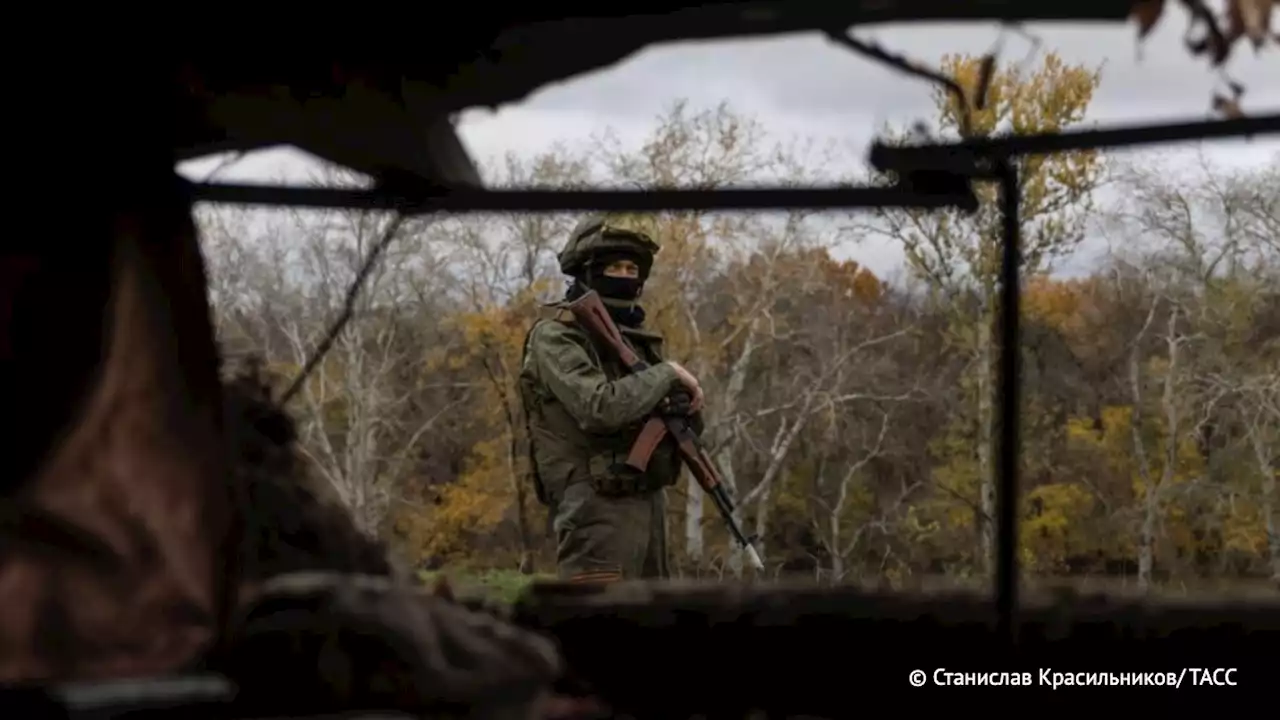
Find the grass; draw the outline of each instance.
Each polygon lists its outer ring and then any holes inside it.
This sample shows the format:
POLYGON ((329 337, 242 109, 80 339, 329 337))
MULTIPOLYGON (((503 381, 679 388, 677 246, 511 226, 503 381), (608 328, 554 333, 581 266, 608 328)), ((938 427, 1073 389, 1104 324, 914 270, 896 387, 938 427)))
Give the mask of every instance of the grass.
MULTIPOLYGON (((552 574, 524 575, 515 570, 454 568, 444 571, 420 571, 419 578, 428 585, 434 584, 439 577, 445 577, 458 596, 482 598, 489 602, 504 605, 512 605, 533 582, 555 580, 552 574)), ((1191 584, 1161 583, 1152 588, 1152 596, 1166 599, 1184 597, 1203 599, 1275 599, 1278 587, 1271 581, 1223 579, 1219 581, 1201 581, 1191 584)), ((1132 581, 1101 577, 1066 578, 1028 577, 1023 579, 1022 590, 1028 596, 1052 594, 1054 589, 1066 587, 1085 594, 1102 593, 1117 597, 1137 596, 1132 581)), ((980 592, 989 590, 988 583, 950 577, 929 576, 913 578, 892 589, 909 594, 929 593, 947 590, 975 590, 980 592)), ((814 587, 810 576, 795 576, 783 579, 782 584, 794 587, 814 587)), ((890 590, 888 582, 848 582, 866 589, 890 590)), ((705 584, 715 584, 714 580, 704 580, 705 584)))
POLYGON ((457 595, 464 596, 480 596, 490 601, 507 605, 513 604, 532 582, 555 579, 553 575, 543 574, 524 575, 514 570, 464 570, 458 569, 447 571, 421 571, 418 576, 425 584, 432 585, 441 577, 445 577, 457 595))

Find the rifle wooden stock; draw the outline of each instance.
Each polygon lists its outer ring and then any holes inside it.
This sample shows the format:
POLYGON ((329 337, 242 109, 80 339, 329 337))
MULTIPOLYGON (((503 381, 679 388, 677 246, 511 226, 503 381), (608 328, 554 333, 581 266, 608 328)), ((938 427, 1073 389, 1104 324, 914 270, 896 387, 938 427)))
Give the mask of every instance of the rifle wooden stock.
POLYGON ((625 464, 640 472, 644 472, 653 453, 661 442, 668 435, 666 424, 662 418, 653 415, 646 422, 630 450, 625 464))
POLYGON ((648 368, 649 364, 643 360, 628 346, 605 306, 595 291, 588 291, 585 295, 568 304, 567 308, 579 323, 583 325, 593 337, 608 344, 629 371, 634 373, 648 368))

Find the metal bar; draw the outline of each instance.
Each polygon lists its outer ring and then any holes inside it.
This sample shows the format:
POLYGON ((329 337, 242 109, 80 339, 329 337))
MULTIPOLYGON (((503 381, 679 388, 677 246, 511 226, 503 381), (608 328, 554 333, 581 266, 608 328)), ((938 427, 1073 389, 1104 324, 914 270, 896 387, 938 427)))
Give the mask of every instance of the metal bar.
POLYGON ((996 169, 1001 181, 1001 206, 1003 245, 1001 257, 1000 332, 999 372, 997 386, 1000 392, 998 420, 999 426, 995 450, 999 469, 996 502, 997 549, 995 583, 998 633, 1012 647, 1016 640, 1019 582, 1017 517, 1020 465, 1020 416, 1021 412, 1020 343, 1021 296, 1020 287, 1020 192, 1016 165, 1007 160, 1000 160, 996 169))
POLYGON ((408 215, 431 213, 600 211, 721 210, 761 210, 799 208, 819 210, 853 208, 893 207, 976 209, 977 199, 969 192, 957 194, 919 194, 903 188, 846 187, 697 190, 487 190, 477 189, 428 191, 419 197, 377 190, 289 187, 201 183, 191 185, 195 201, 236 204, 281 205, 299 207, 397 210, 408 215))
MULTIPOLYGON (((644 4, 638 12, 628 13, 613 5, 608 12, 595 15, 579 15, 567 20, 579 25, 588 24, 592 29, 618 27, 622 31, 610 34, 631 41, 636 37, 653 38, 645 43, 703 40, 729 37, 740 39, 754 36, 809 32, 895 22, 1082 22, 1121 23, 1129 17, 1130 9, 1126 3, 1113 0, 1042 0, 1032 3, 1025 0, 989 0, 977 3, 922 1, 834 4, 819 0, 790 0, 786 2, 743 3, 739 2, 703 3, 694 7, 674 5, 670 8, 651 3, 644 4)), ((523 23, 564 21, 560 14, 552 15, 529 8, 523 23)))
POLYGON ((1280 114, 1267 116, 1213 121, 1184 122, 1083 131, 976 139, 957 143, 908 146, 873 145, 868 160, 880 171, 934 170, 998 179, 1001 185, 1002 247, 1000 327, 998 429, 995 452, 998 458, 996 513, 997 546, 994 585, 998 635, 1011 646, 1016 641, 1019 585, 1017 515, 1019 490, 1021 391, 1020 364, 1020 277, 1019 196, 1016 167, 1009 161, 1017 156, 1165 143, 1197 139, 1280 133, 1280 114))
POLYGON ((913 168, 923 167, 961 172, 973 166, 975 158, 996 158, 1104 148, 1126 147, 1203 139, 1248 136, 1280 133, 1280 113, 1246 118, 1115 127, 1117 128, 972 139, 955 143, 902 146, 887 145, 878 141, 873 144, 869 154, 870 164, 882 171, 906 167, 913 168))
MULTIPOLYGON (((742 188, 718 190, 495 190, 469 189, 424 191, 422 196, 375 189, 306 188, 238 184, 193 184, 192 193, 197 201, 320 208, 387 209, 415 215, 432 212, 508 212, 710 210, 760 210, 803 208, 818 210, 882 207, 909 207, 929 209, 956 207, 971 211, 977 200, 954 194, 916 194, 904 188, 839 187, 810 188, 742 188)), ((973 176, 976 159, 1173 142, 1197 139, 1280 133, 1280 114, 1228 120, 1189 122, 972 140, 951 144, 896 146, 874 143, 870 152, 871 165, 883 171, 904 168, 934 168, 973 176)))

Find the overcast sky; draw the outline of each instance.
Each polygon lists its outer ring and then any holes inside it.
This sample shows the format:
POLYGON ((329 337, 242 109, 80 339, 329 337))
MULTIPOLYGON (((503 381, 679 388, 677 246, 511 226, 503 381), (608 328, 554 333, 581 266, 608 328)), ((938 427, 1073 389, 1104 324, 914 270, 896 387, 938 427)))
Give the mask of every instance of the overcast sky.
MULTIPOLYGON (((559 141, 570 145, 610 127, 625 141, 637 141, 651 129, 656 116, 677 99, 686 99, 695 107, 709 107, 727 99, 735 109, 755 116, 773 134, 836 140, 853 155, 870 143, 877 128, 886 122, 901 123, 929 117, 931 87, 851 54, 814 34, 764 40, 673 44, 652 48, 610 68, 550 86, 522 102, 491 111, 468 111, 461 116, 458 129, 474 159, 482 163, 510 151, 523 155, 539 152, 559 141)), ((1103 66, 1101 86, 1091 107, 1090 119, 1101 123, 1206 118, 1211 95, 1220 82, 1205 60, 1192 58, 1181 44, 1186 22, 1182 13, 1171 7, 1160 26, 1139 50, 1133 26, 1029 26, 1025 31, 1041 42, 1039 50, 1022 34, 1006 33, 1002 58, 1013 63, 1034 52, 1056 51, 1067 61, 1103 66)), ((916 59, 934 61, 944 52, 980 54, 989 51, 1002 33, 995 24, 888 26, 857 29, 854 34, 916 59)), ((1256 54, 1242 43, 1227 70, 1248 89, 1242 102, 1247 113, 1280 111, 1280 48, 1273 45, 1256 54)), ((221 181, 266 181, 304 177, 313 165, 302 153, 276 150, 248 156, 217 176, 221 181)), ((1203 145, 1203 153, 1212 160, 1242 167, 1276 160, 1280 137, 1262 139, 1212 141, 1203 145)), ((863 246, 846 252, 880 272, 899 264, 902 251, 891 246, 863 246)), ((1179 163, 1195 156, 1195 144, 1156 150, 1161 159, 1179 163)), ((216 159, 186 162, 180 169, 191 178, 201 178, 218 163, 216 159)))

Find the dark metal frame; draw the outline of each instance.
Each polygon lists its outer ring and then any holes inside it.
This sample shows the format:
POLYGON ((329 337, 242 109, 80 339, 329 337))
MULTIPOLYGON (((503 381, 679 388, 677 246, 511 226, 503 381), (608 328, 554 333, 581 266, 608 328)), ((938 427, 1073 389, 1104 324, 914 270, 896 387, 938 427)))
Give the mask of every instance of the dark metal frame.
POLYGON ((224 203, 395 210, 405 214, 487 212, 608 211, 822 209, 890 207, 977 209, 970 183, 978 179, 1000 183, 1003 238, 999 324, 998 415, 999 434, 995 440, 998 463, 997 508, 997 570, 994 583, 999 633, 1009 643, 1015 638, 1018 602, 1017 524, 1020 400, 1020 252, 1018 174, 1014 159, 1027 155, 1280 133, 1280 113, 1258 117, 1120 127, 1110 129, 978 139, 954 143, 905 146, 874 143, 868 156, 873 168, 899 178, 891 187, 770 188, 719 190, 577 190, 573 191, 416 188, 332 189, 198 183, 191 188, 196 200, 224 203))
MULTIPOLYGON (((1019 194, 1016 158, 1024 155, 1202 139, 1280 133, 1280 114, 1257 118, 1169 124, 902 147, 874 144, 869 155, 873 167, 897 178, 893 186, 881 188, 771 188, 748 190, 579 191, 575 192, 420 188, 337 190, 240 185, 195 184, 190 187, 196 200, 229 203, 397 210, 408 215, 435 212, 549 212, 571 210, 757 210, 795 208, 950 207, 972 210, 978 206, 970 182, 991 180, 1000 184, 1003 239, 999 323, 999 433, 995 441, 998 456, 997 517, 998 549, 995 598, 1001 640, 1012 644, 1018 623, 1017 500, 1019 461, 1020 385, 1019 381, 1020 299, 1019 194)), ((224 717, 234 695, 216 685, 147 681, 143 683, 114 683, 80 692, 75 687, 18 690, 6 688, 1 705, 40 709, 80 717, 113 717, 142 710, 180 709, 191 717, 224 717)))
POLYGON ((1020 341, 1021 295, 1018 173, 1013 159, 1020 156, 1095 149, 1125 147, 1201 139, 1280 134, 1280 114, 1248 118, 1122 127, 1100 130, 981 139, 952 144, 893 147, 878 143, 871 148, 870 161, 879 170, 922 168, 969 175, 972 179, 992 179, 1000 183, 1003 245, 1001 258, 1000 337, 997 390, 1000 396, 997 417, 999 432, 995 440, 999 468, 996 500, 997 560, 994 587, 999 637, 1012 645, 1017 625, 1018 592, 1017 529, 1018 482, 1020 467, 1020 341))

